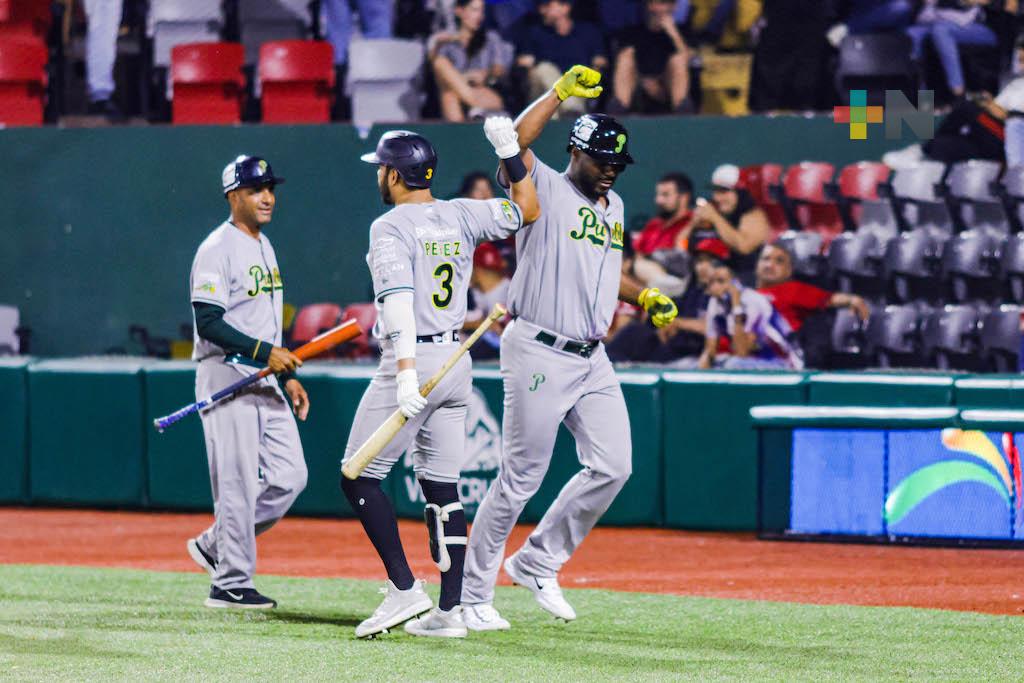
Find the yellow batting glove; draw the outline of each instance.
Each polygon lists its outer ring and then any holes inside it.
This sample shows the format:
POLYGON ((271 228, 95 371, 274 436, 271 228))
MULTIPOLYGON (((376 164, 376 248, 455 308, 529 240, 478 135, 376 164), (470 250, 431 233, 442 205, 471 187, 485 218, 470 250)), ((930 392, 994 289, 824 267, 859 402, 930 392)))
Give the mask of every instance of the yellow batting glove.
POLYGON ((678 313, 678 309, 672 300, 667 296, 663 294, 656 288, 647 288, 642 291, 638 298, 638 302, 648 314, 655 327, 661 328, 667 325, 675 319, 678 313))
POLYGON ((575 65, 563 74, 553 86, 559 100, 564 101, 570 97, 575 96, 585 98, 595 98, 599 97, 603 89, 599 84, 601 77, 600 72, 582 65, 575 65))

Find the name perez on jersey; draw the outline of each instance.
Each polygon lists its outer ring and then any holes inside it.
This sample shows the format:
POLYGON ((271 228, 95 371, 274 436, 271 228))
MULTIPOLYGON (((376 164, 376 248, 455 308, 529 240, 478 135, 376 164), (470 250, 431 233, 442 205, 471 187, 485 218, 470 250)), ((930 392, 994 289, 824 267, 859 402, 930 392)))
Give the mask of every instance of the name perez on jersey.
POLYGON ((426 256, 456 257, 461 255, 462 241, 447 242, 429 241, 424 241, 423 244, 426 256))
POLYGON ((609 248, 622 251, 624 242, 624 232, 623 225, 616 221, 610 231, 604 222, 600 221, 593 209, 586 207, 581 207, 577 213, 581 218, 580 226, 572 229, 569 234, 572 239, 579 240, 586 239, 593 244, 602 247, 606 245, 610 234, 611 243, 609 248))

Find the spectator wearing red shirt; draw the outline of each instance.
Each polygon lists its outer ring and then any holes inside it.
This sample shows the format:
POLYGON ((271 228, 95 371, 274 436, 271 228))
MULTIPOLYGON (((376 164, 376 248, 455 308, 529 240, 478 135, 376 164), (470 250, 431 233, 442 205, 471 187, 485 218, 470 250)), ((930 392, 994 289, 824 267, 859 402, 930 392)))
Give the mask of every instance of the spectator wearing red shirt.
POLYGON ((787 321, 794 332, 798 332, 810 316, 830 308, 850 308, 861 320, 866 320, 869 314, 869 308, 865 301, 857 295, 838 292, 831 292, 809 284, 792 279, 793 266, 791 254, 784 248, 775 243, 764 247, 758 260, 756 270, 757 290, 770 301, 777 312, 787 321))
POLYGON ((656 184, 654 201, 658 214, 649 220, 643 229, 631 239, 636 255, 631 274, 645 287, 656 287, 670 297, 680 296, 685 291, 691 266, 688 257, 675 246, 682 235, 689 230, 693 220, 693 214, 690 207, 693 194, 693 183, 685 173, 672 172, 662 176, 656 184))

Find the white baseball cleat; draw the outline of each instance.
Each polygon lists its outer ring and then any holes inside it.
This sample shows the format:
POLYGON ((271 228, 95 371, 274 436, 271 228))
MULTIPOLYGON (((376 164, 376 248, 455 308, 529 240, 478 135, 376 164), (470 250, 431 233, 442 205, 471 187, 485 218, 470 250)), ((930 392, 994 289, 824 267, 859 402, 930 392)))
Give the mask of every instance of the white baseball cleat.
POLYGON ((454 638, 465 638, 468 632, 463 617, 463 611, 461 606, 457 605, 447 612, 435 607, 426 614, 406 622, 404 629, 407 633, 417 636, 454 638))
POLYGON ((482 604, 466 605, 463 606, 463 618, 467 628, 473 631, 483 631, 506 630, 510 630, 510 622, 503 618, 495 608, 490 603, 480 603, 482 604))
POLYGON ((516 555, 512 554, 503 564, 505 571, 515 584, 527 588, 532 591, 536 600, 541 607, 556 617, 568 621, 574 620, 576 616, 574 609, 565 599, 555 576, 545 577, 534 576, 526 573, 516 563, 516 555))
POLYGON ((389 579, 380 591, 386 597, 371 616, 359 624, 355 630, 356 636, 362 638, 384 632, 391 628, 424 612, 430 610, 433 604, 430 598, 424 591, 421 581, 416 580, 411 588, 407 590, 399 590, 389 579))

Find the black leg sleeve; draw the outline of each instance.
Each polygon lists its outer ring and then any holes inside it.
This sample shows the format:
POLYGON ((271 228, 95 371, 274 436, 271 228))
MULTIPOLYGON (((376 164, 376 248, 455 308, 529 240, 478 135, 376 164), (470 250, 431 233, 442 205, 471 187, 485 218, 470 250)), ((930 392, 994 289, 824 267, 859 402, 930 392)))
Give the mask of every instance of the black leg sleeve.
POLYGON ((407 590, 413 586, 414 578, 404 553, 393 508, 382 488, 379 480, 367 477, 360 477, 355 480, 351 480, 341 475, 341 489, 359 518, 367 535, 377 551, 391 580, 399 590, 407 590))

